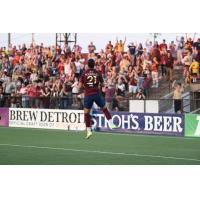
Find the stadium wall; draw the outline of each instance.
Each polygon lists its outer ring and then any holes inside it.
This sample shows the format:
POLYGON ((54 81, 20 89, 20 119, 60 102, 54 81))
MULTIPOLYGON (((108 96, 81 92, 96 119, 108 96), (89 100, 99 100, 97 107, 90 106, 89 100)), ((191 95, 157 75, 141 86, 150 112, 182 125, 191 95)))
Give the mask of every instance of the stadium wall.
POLYGON ((9 125, 9 109, 7 108, 0 108, 0 128, 1 126, 8 127, 9 125))
POLYGON ((200 137, 200 115, 196 114, 185 114, 185 136, 188 137, 200 137))
POLYGON ((113 122, 118 128, 114 130, 110 130, 109 125, 108 127, 108 122, 105 118, 103 113, 101 112, 94 112, 93 115, 93 119, 94 123, 93 127, 98 131, 99 131, 125 133, 135 134, 134 133, 140 134, 155 135, 161 135, 180 136, 184 136, 184 115, 180 114, 175 114, 177 115, 172 114, 156 113, 142 113, 120 112, 112 112, 112 120, 113 122))
POLYGON ((84 122, 83 111, 81 110, 67 110, 47 109, 28 109, 10 108, 9 111, 9 127, 15 127, 36 128, 52 129, 71 130, 85 130, 85 126, 84 122))
MULTIPOLYGON (((177 136, 196 137, 200 137, 200 114, 175 114, 153 113, 145 113, 123 112, 112 112, 112 121, 116 124, 118 128, 114 130, 111 130, 108 125, 108 122, 105 118, 102 112, 94 111, 92 115, 93 125, 93 129, 100 132, 109 132, 135 134, 160 135, 177 136)), ((12 108, 0 108, 0 126, 9 127, 36 128, 53 129, 70 130, 74 130, 81 131, 85 130, 84 117, 83 110, 66 110, 44 109, 34 109, 12 108)))

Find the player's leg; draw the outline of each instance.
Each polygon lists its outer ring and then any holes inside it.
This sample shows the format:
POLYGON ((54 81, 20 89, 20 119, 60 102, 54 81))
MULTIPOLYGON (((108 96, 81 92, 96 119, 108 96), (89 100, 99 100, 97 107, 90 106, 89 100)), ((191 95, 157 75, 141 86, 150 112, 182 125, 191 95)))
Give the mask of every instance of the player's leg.
POLYGON ((87 96, 85 97, 84 98, 84 119, 86 127, 86 133, 87 131, 86 139, 89 139, 92 135, 91 126, 90 111, 91 108, 93 103, 93 99, 88 96, 87 96))
POLYGON ((117 128, 116 125, 115 126, 112 122, 112 118, 111 115, 106 106, 104 97, 100 94, 96 94, 94 99, 95 103, 101 108, 105 116, 109 123, 109 127, 113 129, 113 128, 117 128))

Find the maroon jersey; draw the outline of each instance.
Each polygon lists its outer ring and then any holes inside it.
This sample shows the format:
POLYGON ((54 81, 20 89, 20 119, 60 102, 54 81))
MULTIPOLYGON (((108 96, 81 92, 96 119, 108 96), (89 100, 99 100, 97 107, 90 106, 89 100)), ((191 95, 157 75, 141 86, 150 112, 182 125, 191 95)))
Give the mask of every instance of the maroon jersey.
POLYGON ((100 82, 102 84, 104 82, 102 76, 100 72, 99 72, 95 69, 89 69, 85 71, 81 77, 80 81, 83 85, 85 90, 85 96, 93 95, 94 94, 98 94, 100 91, 99 86, 100 82))

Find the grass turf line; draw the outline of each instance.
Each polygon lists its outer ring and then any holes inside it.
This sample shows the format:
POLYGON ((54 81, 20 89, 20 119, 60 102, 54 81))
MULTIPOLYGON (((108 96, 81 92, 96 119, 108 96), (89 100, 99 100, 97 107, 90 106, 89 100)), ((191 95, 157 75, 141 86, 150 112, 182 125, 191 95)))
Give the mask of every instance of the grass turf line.
POLYGON ((0 164, 200 164, 200 149, 199 151, 200 139, 189 140, 184 138, 156 136, 130 137, 126 137, 126 135, 105 134, 97 133, 89 140, 84 140, 84 133, 79 134, 72 132, 54 130, 15 128, 0 128, 0 153, 0 164), (55 134, 57 133, 63 133, 61 134, 55 134))

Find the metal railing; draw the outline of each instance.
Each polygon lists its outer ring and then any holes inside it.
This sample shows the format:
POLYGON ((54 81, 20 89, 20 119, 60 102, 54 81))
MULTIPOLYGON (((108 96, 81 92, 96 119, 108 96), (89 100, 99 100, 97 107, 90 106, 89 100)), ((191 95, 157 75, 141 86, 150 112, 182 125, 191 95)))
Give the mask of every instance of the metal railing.
MULTIPOLYGON (((68 96, 58 97, 40 97, 18 96, 12 96, 8 95, 0 96, 0 107, 5 107, 28 108, 32 108, 55 109, 83 109, 83 98, 81 98, 77 95, 73 95, 68 96)), ((147 106, 148 100, 152 100, 157 101, 159 112, 170 113, 174 113, 174 101, 171 94, 170 94, 165 98, 154 98, 138 99, 135 95, 131 95, 124 97, 120 98, 116 97, 113 97, 112 101, 106 101, 106 104, 109 109, 115 111, 129 111, 129 100, 137 101, 140 100, 144 101, 144 108, 148 107, 147 106)), ((182 101, 182 112, 187 113, 194 112, 194 111, 198 112, 200 109, 200 99, 195 99, 191 98, 190 99, 188 94, 186 94, 182 101)))
POLYGON ((60 97, 39 97, 19 96, 15 96, 5 95, 1 97, 0 98, 0 107, 8 107, 27 108, 35 108, 54 109, 71 109, 69 108, 78 109, 82 109, 83 105, 82 99, 78 98, 78 96, 77 95, 73 95, 60 97))

